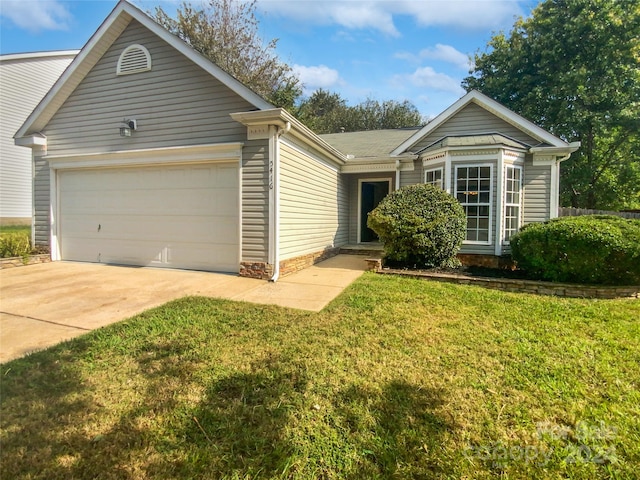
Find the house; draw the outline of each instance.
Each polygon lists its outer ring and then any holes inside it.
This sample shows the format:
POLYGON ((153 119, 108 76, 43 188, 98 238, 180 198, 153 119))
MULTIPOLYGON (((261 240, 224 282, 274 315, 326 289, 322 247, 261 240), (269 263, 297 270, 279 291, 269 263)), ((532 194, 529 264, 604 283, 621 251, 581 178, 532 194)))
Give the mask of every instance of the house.
POLYGON ((50 247, 52 259, 221 271, 273 280, 338 252, 341 246, 376 240, 366 228, 366 214, 391 190, 416 182, 433 183, 453 193, 462 203, 468 215, 467 239, 462 250, 465 254, 492 257, 503 254, 508 238, 522 223, 545 220, 556 215, 559 163, 576 149, 476 91, 469 93, 423 128, 317 136, 283 109, 277 109, 124 0, 119 3, 16 134, 16 144, 32 148, 35 180, 34 241, 50 247))
POLYGON ((78 52, 78 50, 0 55, 0 224, 30 224, 32 215, 32 164, 30 151, 15 145, 13 135, 67 67, 78 52))

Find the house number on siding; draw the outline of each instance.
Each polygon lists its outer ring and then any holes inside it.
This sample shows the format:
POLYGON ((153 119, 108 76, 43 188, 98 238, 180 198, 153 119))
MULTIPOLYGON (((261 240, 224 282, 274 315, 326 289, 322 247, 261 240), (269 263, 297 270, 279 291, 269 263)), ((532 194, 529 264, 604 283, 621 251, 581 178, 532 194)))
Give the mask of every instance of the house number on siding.
POLYGON ((269 189, 272 190, 274 185, 273 172, 273 167, 274 163, 273 160, 270 160, 269 165, 269 189))

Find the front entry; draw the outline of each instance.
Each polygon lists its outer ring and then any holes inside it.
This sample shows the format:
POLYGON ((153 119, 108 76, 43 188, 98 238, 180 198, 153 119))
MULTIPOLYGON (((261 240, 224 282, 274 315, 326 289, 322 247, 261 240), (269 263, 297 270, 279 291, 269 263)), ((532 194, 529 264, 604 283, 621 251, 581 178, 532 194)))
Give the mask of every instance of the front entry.
POLYGON ((359 242, 374 242, 378 240, 376 233, 367 226, 368 213, 375 209, 383 198, 389 194, 391 186, 391 179, 374 180, 361 180, 359 192, 360 197, 359 226, 359 242))

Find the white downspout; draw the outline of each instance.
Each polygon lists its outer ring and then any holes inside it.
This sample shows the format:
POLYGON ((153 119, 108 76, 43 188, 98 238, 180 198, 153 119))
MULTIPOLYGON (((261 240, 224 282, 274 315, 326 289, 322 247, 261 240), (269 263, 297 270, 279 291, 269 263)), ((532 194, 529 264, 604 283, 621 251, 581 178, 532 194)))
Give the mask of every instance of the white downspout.
POLYGON ((566 160, 571 157, 571 152, 562 157, 557 159, 552 165, 551 178, 551 192, 550 207, 549 218, 557 218, 558 214, 559 206, 559 194, 560 166, 561 162, 566 160))
POLYGON ((271 282, 277 282, 280 274, 279 261, 280 227, 280 198, 279 194, 280 184, 280 177, 279 173, 280 167, 280 147, 279 138, 290 130, 291 126, 290 122, 286 122, 285 126, 276 130, 274 134, 270 136, 270 171, 270 179, 272 183, 270 203, 270 229, 271 234, 269 251, 270 251, 271 262, 274 267, 273 275, 270 279, 271 282))
POLYGON ((396 171, 395 180, 395 190, 398 190, 400 187, 400 170, 401 164, 399 159, 396 159, 395 164, 396 171))
POLYGON ((496 181, 496 203, 495 207, 496 213, 496 223, 494 235, 494 239, 495 243, 494 248, 494 253, 496 257, 502 255, 503 229, 503 224, 505 211, 504 202, 504 195, 503 191, 505 174, 504 149, 498 150, 496 181))

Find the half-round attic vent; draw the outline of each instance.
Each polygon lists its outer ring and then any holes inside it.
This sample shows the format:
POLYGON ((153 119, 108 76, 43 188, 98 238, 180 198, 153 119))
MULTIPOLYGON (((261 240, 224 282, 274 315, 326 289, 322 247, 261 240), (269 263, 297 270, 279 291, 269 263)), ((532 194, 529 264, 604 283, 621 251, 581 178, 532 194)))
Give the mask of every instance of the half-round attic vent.
POLYGON ((137 44, 132 44, 123 51, 118 60, 117 67, 117 75, 123 75, 139 73, 151 70, 151 57, 148 51, 144 46, 137 44))

